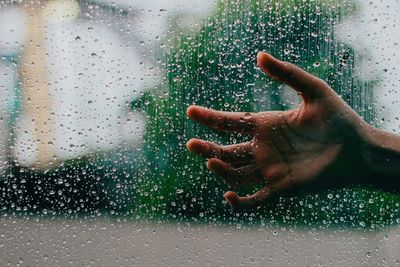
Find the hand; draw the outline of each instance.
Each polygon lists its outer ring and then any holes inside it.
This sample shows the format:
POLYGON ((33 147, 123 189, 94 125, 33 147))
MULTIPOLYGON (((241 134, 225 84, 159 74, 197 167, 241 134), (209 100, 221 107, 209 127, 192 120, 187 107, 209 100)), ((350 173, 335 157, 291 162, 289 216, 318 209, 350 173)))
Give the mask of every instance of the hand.
POLYGON ((230 191, 224 195, 229 204, 234 208, 251 208, 260 205, 269 198, 282 192, 297 189, 316 189, 327 187, 331 188, 357 182, 363 174, 364 164, 361 153, 363 141, 361 132, 370 127, 331 89, 328 84, 290 63, 279 61, 267 53, 261 52, 257 56, 258 65, 264 73, 296 90, 303 99, 299 109, 287 111, 277 111, 254 113, 230 112, 217 111, 197 106, 190 106, 187 111, 188 116, 193 120, 212 128, 223 131, 248 134, 254 137, 250 142, 225 146, 198 139, 191 139, 187 145, 189 150, 208 159, 207 164, 208 169, 221 176, 232 190, 239 186, 263 183, 261 190, 249 196, 239 197, 237 193, 230 191))

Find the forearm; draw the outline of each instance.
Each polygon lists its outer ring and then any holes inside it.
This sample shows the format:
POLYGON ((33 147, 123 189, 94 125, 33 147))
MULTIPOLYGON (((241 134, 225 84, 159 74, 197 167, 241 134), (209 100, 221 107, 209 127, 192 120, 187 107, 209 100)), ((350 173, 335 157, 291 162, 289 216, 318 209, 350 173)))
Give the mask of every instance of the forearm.
POLYGON ((363 183, 389 192, 400 194, 400 136, 377 129, 370 126, 366 126, 363 131, 365 143, 363 150, 363 156, 365 160, 366 175, 363 179, 363 183))

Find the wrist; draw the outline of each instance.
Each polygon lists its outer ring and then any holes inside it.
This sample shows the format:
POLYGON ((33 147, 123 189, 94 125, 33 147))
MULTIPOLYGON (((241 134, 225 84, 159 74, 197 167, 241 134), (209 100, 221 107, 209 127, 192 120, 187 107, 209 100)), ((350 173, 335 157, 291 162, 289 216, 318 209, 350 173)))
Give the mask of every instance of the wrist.
POLYGON ((360 128, 360 132, 362 146, 361 147, 361 153, 363 165, 363 176, 361 182, 364 185, 371 185, 386 190, 393 191, 389 189, 391 185, 397 185, 400 180, 399 173, 400 175, 400 136, 378 129, 366 123, 364 123, 360 128))
POLYGON ((365 173, 364 178, 374 176, 375 170, 373 162, 374 154, 379 150, 378 129, 366 123, 362 123, 359 131, 359 135, 361 138, 361 153, 362 161, 365 173))

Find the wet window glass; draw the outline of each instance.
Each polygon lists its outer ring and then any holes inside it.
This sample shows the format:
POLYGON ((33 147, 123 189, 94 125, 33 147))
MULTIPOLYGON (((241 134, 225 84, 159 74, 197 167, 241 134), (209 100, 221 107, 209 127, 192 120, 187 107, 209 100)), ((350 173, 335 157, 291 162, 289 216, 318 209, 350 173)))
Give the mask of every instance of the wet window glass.
MULTIPOLYGON (((386 180, 378 187, 351 182, 378 161, 391 170, 397 169, 394 157, 378 154, 361 167, 357 151, 365 149, 363 143, 352 142, 346 159, 332 167, 335 179, 341 186, 322 180, 310 190, 292 192, 291 185, 268 186, 268 192, 280 191, 260 204, 248 209, 235 209, 233 201, 223 197, 227 191, 234 190, 241 196, 248 196, 270 184, 277 174, 265 170, 261 183, 243 181, 247 171, 256 179, 252 163, 237 171, 242 165, 241 144, 252 144, 252 156, 263 134, 273 129, 277 140, 293 135, 305 151, 303 155, 315 154, 313 166, 323 166, 324 158, 333 155, 336 146, 348 137, 349 123, 356 125, 365 123, 395 135, 400 133, 400 99, 399 84, 400 42, 398 14, 400 5, 397 1, 307 0, 217 0, 197 1, 175 0, 139 1, 115 0, 59 0, 15 1, 0 1, 0 226, 1 266, 26 266, 91 265, 95 266, 224 265, 389 265, 400 264, 400 196, 386 180), (329 99, 305 121, 316 128, 300 135, 286 120, 276 129, 268 115, 263 122, 267 130, 245 130, 258 112, 279 112, 264 114, 289 114, 294 110, 312 110, 319 99, 329 99), (211 157, 223 158, 219 147, 200 153, 195 149, 188 150, 187 143, 192 137, 224 145, 231 145, 233 158, 241 158, 224 170, 204 164, 211 157), (188 118, 188 108, 194 105, 228 112, 242 112, 237 126, 221 113, 216 118, 196 119, 197 113, 188 118), (269 60, 264 66, 258 54, 263 51, 291 65, 268 65, 275 61, 263 54, 269 60), (317 140, 333 149, 322 152, 309 141, 317 140), (309 73, 306 80, 316 82, 307 86, 297 67, 309 73), (320 141, 316 136, 321 132, 331 139, 320 141), (354 112, 342 110, 347 104, 354 112), (289 66, 294 66, 283 74, 279 73, 289 66), (325 123, 331 127, 323 133, 325 123)), ((306 159, 300 166, 287 172, 305 173, 314 171, 306 159)), ((390 147, 400 142, 384 135, 377 147, 390 147)), ((283 154, 286 148, 270 141, 276 152, 283 154)), ((284 142, 295 155, 299 149, 291 142, 284 142)), ((375 180, 383 179, 378 170, 373 176, 375 180)), ((297 177, 286 180, 295 186, 297 177)), ((265 158, 273 153, 266 149, 265 158)), ((292 157, 284 158, 287 164, 292 157)))

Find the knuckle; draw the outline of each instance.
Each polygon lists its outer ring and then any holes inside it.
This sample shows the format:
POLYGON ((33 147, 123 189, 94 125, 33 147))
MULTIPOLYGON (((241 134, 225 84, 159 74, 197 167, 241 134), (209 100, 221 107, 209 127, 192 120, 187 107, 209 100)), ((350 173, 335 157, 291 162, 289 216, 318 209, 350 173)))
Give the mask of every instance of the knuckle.
POLYGON ((325 89, 330 88, 329 84, 324 80, 320 78, 317 77, 315 78, 316 84, 317 85, 322 89, 325 89))
POLYGON ((313 92, 313 96, 316 97, 316 98, 325 96, 330 90, 330 87, 328 83, 322 79, 317 77, 315 77, 315 79, 313 83, 312 82, 313 92))
POLYGON ((251 112, 247 112, 245 113, 241 116, 239 120, 242 122, 243 122, 247 123, 252 124, 256 121, 255 120, 257 113, 251 112))
POLYGON ((224 148, 222 146, 215 144, 214 143, 213 150, 213 151, 216 157, 219 158, 224 154, 224 148))
POLYGON ((267 181, 275 181, 282 177, 282 167, 278 165, 279 166, 272 166, 269 168, 264 172, 264 176, 267 181))
POLYGON ((287 82, 292 85, 295 83, 298 78, 297 75, 298 74, 297 69, 299 68, 291 63, 287 63, 287 82))
POLYGON ((290 62, 286 61, 282 61, 283 65, 285 65, 288 69, 288 70, 293 68, 293 66, 296 66, 290 62))

